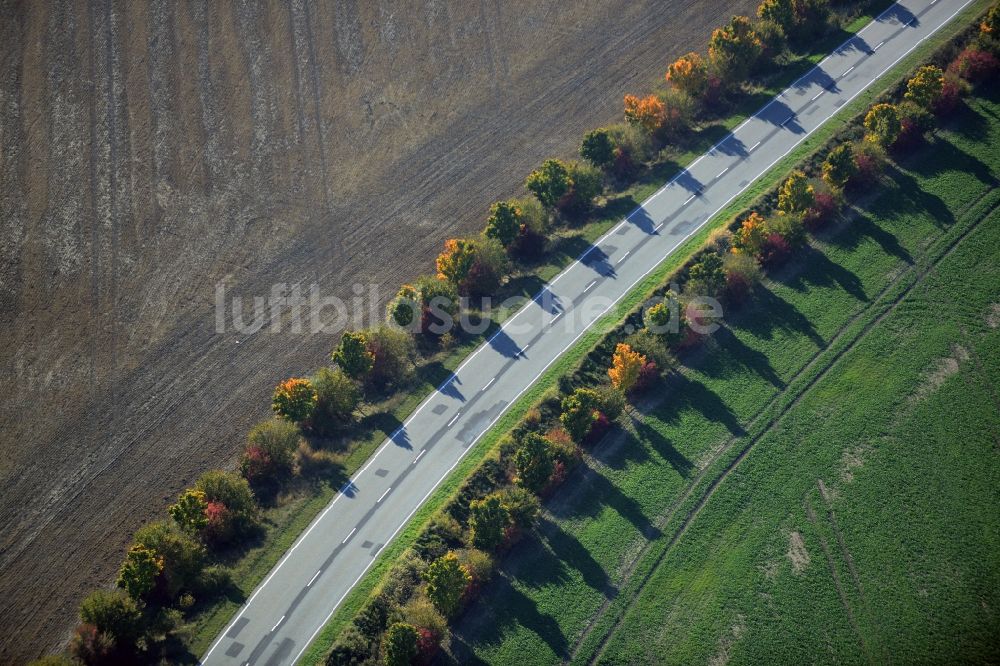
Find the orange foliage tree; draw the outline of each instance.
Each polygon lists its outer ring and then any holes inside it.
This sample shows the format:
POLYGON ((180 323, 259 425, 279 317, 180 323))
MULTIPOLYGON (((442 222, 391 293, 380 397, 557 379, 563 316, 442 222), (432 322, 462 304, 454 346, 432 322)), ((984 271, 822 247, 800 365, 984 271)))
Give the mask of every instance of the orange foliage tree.
POLYGON ((476 257, 476 248, 475 241, 464 239, 450 239, 445 242, 445 250, 437 257, 436 264, 439 278, 456 285, 460 283, 468 276, 476 257))
POLYGON ((640 125, 649 132, 655 132, 662 124, 665 117, 665 106, 654 94, 641 99, 633 95, 626 95, 624 99, 624 106, 625 116, 628 121, 640 125))
POLYGON ((669 65, 666 75, 666 80, 680 90, 695 98, 700 97, 706 89, 708 81, 708 72, 706 64, 700 55, 694 51, 678 58, 674 63, 669 65))
POLYGON ((643 368, 647 362, 646 357, 633 349, 630 345, 623 343, 618 343, 612 359, 612 366, 608 370, 608 374, 614 387, 624 392, 631 390, 638 381, 643 368))
POLYGON ((753 211, 744 221, 733 237, 731 250, 735 253, 744 253, 754 256, 759 256, 767 236, 764 217, 753 211))

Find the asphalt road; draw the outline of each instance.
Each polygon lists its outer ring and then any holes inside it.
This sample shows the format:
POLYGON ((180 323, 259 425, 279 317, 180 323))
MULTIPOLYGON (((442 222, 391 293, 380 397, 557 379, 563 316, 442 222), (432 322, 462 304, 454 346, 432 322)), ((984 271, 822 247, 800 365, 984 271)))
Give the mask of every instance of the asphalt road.
POLYGON ((493 423, 579 337, 681 243, 858 94, 973 0, 905 0, 890 8, 662 188, 559 275, 460 366, 383 445, 296 542, 253 594, 202 659, 205 664, 289 664, 296 661, 356 583, 418 508, 493 423))

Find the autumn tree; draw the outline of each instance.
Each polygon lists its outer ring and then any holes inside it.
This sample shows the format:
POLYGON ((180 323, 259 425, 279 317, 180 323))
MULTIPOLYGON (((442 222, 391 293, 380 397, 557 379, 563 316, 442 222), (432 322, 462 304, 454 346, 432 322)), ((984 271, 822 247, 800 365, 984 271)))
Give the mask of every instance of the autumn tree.
POLYGON ((275 414, 280 417, 296 423, 300 423, 306 420, 311 416, 317 400, 317 395, 309 379, 303 378, 291 378, 279 384, 275 389, 272 400, 272 408, 275 414))
POLYGON ((446 617, 451 617, 458 609, 462 598, 472 578, 468 571, 460 562, 456 553, 449 552, 429 565, 422 575, 427 584, 427 596, 438 610, 446 617))
POLYGON ((914 76, 908 81, 905 99, 912 102, 924 110, 931 110, 941 96, 944 86, 944 73, 939 67, 932 65, 920 67, 914 76))
POLYGON ((680 90, 696 99, 700 98, 706 90, 708 82, 708 69, 701 55, 696 52, 690 52, 669 65, 665 77, 667 81, 680 90))
POLYGON ((607 129, 599 128, 585 133, 580 150, 580 155, 597 168, 607 169, 613 164, 615 157, 615 145, 610 133, 607 129))
POLYGON ((600 397, 593 389, 578 388, 571 394, 562 399, 560 421, 569 433, 573 440, 579 443, 585 440, 590 433, 592 426, 599 416, 600 397))
POLYGON ((406 328, 413 326, 414 322, 419 323, 420 314, 422 310, 422 305, 419 292, 413 285, 404 284, 387 307, 387 313, 390 319, 401 327, 406 328))
POLYGON ((181 529, 193 534, 199 533, 207 524, 208 520, 206 513, 208 503, 204 492, 196 489, 186 489, 179 497, 178 501, 167 509, 169 514, 181 529))
POLYGON ((409 666, 418 653, 418 643, 419 635, 416 628, 408 623, 396 622, 387 629, 382 642, 384 665, 389 666, 409 666))
POLYGON ((554 462, 546 440, 537 433, 529 433, 524 436, 514 454, 513 460, 515 472, 515 483, 536 493, 542 490, 548 482, 554 468, 554 462))
POLYGON ((901 131, 901 122, 897 108, 891 104, 881 103, 873 106, 865 116, 864 123, 867 133, 865 137, 866 141, 873 143, 883 148, 891 146, 899 136, 901 131))
POLYGON ((139 529, 134 536, 135 545, 151 551, 160 564, 160 574, 157 583, 157 591, 169 601, 174 601, 185 591, 196 591, 204 585, 202 576, 205 564, 206 554, 202 545, 167 521, 155 521, 139 529))
POLYGON ((763 21, 769 21, 781 27, 785 34, 790 35, 793 29, 795 20, 795 15, 792 0, 762 0, 757 9, 757 16, 763 21))
POLYGON ((437 257, 436 264, 438 278, 449 282, 457 286, 467 277, 475 259, 475 241, 470 239, 460 239, 454 238, 445 241, 444 251, 437 257))
POLYGON ((800 171, 795 171, 788 177, 779 190, 777 207, 780 212, 787 214, 800 214, 812 207, 815 201, 814 187, 810 185, 806 176, 800 171))
POLYGON ((739 229, 734 233, 732 241, 732 251, 736 253, 744 253, 754 256, 759 256, 767 238, 767 232, 764 218, 759 213, 751 212, 749 216, 743 220, 739 229))
POLYGON ((158 556, 156 552, 139 544, 133 544, 128 551, 125 559, 120 569, 116 585, 122 589, 133 599, 141 599, 150 593, 156 585, 156 581, 163 569, 163 558, 158 556))
POLYGON ((374 355, 368 348, 367 341, 363 332, 357 331, 345 331, 342 335, 339 345, 331 352, 331 360, 335 363, 351 378, 357 380, 362 380, 372 368, 375 360, 374 355))
POLYGON ((413 337, 404 331, 384 325, 370 328, 364 332, 369 351, 374 355, 374 363, 367 376, 367 383, 377 390, 384 391, 396 386, 405 384, 412 376, 416 351, 413 337))
POLYGON ((712 34, 709 44, 709 61, 722 80, 730 84, 744 80, 755 65, 763 50, 763 44, 754 31, 750 19, 744 16, 734 16, 726 26, 716 29, 712 34))
POLYGON ((829 186, 837 190, 842 190, 857 173, 857 167, 851 143, 843 143, 830 151, 822 166, 822 177, 829 186))
POLYGON ((651 95, 641 98, 627 94, 624 98, 624 114, 627 121, 640 126, 648 132, 652 133, 659 129, 665 120, 665 107, 662 101, 655 95, 651 95))
POLYGON ((631 390, 638 382, 641 372, 647 361, 646 357, 632 349, 630 345, 623 343, 618 343, 612 358, 612 364, 607 372, 613 387, 625 393, 631 390))
POLYGON ((349 423, 360 402, 361 396, 358 386, 341 368, 323 367, 313 376, 312 383, 317 395, 317 402, 312 415, 312 426, 321 433, 328 434, 349 423))
POLYGON ((493 494, 479 500, 473 500, 470 504, 469 524, 471 531, 471 546, 488 552, 500 545, 503 541, 505 531, 511 521, 511 516, 500 496, 493 494))
POLYGON ((520 232, 521 224, 521 209, 515 202, 507 201, 493 203, 490 209, 490 213, 485 231, 485 236, 495 239, 501 243, 505 248, 510 248, 520 232))
POLYGON ((559 159, 549 159, 544 161, 540 168, 531 172, 527 178, 525 184, 526 188, 534 195, 543 206, 550 209, 554 207, 567 192, 572 185, 568 167, 559 159))
POLYGON ((989 9, 980 25, 980 32, 984 35, 995 38, 1000 36, 1000 3, 994 3, 989 9))
POLYGON ((203 474, 195 484, 195 488, 204 493, 208 504, 206 511, 208 522, 204 530, 205 540, 215 545, 227 545, 256 533, 260 528, 260 518, 256 500, 247 480, 237 473, 218 470, 212 470, 203 474))

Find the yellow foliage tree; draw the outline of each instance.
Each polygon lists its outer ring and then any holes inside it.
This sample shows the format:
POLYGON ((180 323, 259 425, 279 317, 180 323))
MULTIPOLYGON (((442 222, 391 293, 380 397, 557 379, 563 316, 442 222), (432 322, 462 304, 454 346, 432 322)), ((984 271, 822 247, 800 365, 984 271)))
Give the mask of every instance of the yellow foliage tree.
POLYGON ((617 389, 627 392, 633 388, 639 379, 642 369, 647 362, 647 358, 625 343, 618 343, 612 359, 612 365, 608 372, 612 385, 617 389))

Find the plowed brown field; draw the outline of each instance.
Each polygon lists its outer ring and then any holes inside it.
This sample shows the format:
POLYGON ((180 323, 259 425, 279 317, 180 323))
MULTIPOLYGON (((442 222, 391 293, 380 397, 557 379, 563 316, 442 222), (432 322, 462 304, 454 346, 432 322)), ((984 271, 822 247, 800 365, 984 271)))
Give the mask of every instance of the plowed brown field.
POLYGON ((584 129, 618 118, 623 93, 646 89, 670 57, 704 45, 710 30, 731 14, 750 11, 751 0, 618 0, 542 1, 342 0, 326 3, 203 2, 0 2, 0 370, 8 388, 0 408, 0 662, 22 662, 66 641, 82 594, 112 579, 129 535, 205 469, 231 463, 249 424, 266 415, 269 391, 277 379, 318 366, 333 341, 330 335, 215 333, 214 286, 225 282, 237 294, 267 296, 273 283, 317 283, 325 293, 349 296, 352 283, 377 283, 387 295, 401 282, 427 269, 443 238, 479 229, 491 200, 517 192, 525 172, 549 155, 571 156, 584 129))

